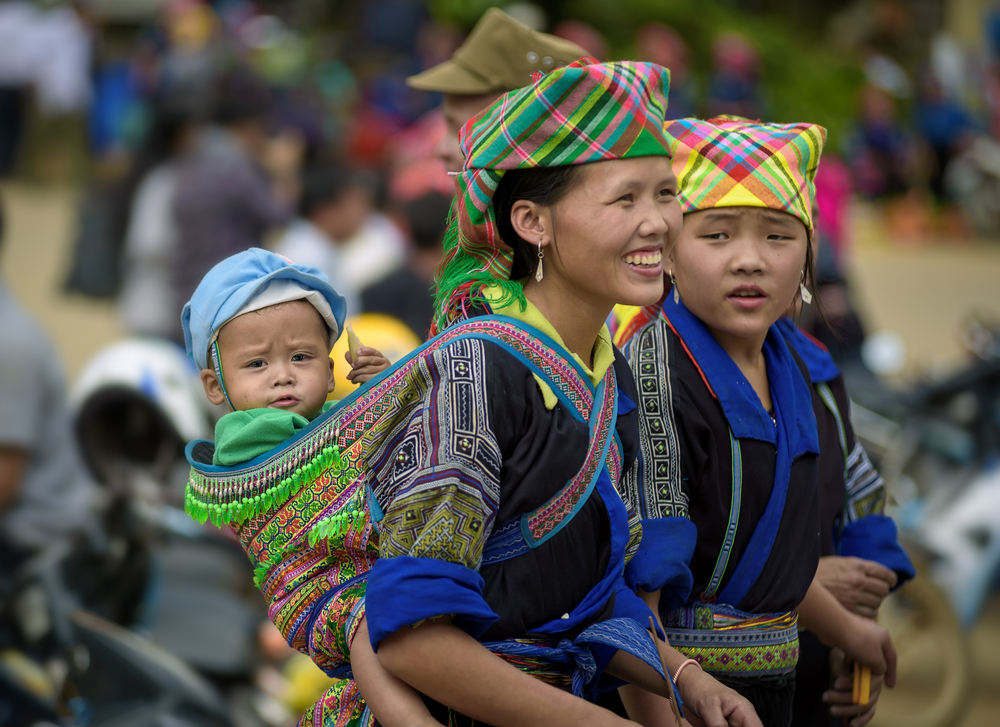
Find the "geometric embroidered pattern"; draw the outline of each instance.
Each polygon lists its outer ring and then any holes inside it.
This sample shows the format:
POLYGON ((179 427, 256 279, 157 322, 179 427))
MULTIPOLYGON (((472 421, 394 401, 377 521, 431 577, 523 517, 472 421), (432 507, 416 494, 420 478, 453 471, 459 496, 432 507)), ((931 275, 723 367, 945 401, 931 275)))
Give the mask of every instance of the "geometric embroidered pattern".
POLYGON ((637 509, 642 519, 656 519, 668 517, 689 517, 688 499, 682 488, 677 431, 672 399, 667 326, 659 317, 637 330, 624 344, 623 351, 635 378, 639 394, 640 447, 641 453, 635 473, 625 479, 625 502, 637 509))
POLYGON ((669 644, 689 657, 697 659, 704 670, 709 672, 759 676, 785 674, 794 671, 799 655, 797 616, 795 612, 768 614, 746 614, 723 604, 699 604, 684 607, 667 615, 663 623, 669 644))
POLYGON ((695 658, 705 671, 711 673, 735 673, 758 676, 777 675, 794 672, 799 658, 799 642, 797 634, 787 643, 744 647, 738 646, 700 646, 682 642, 674 642, 674 633, 668 633, 668 639, 674 647, 688 658, 695 658))
POLYGON ((458 490, 455 485, 446 485, 397 498, 387 513, 382 525, 383 536, 380 557, 408 556, 433 559, 461 564, 474 569, 481 558, 484 517, 480 499, 458 490))
POLYGON ((337 682, 325 692, 317 702, 307 710, 297 723, 297 727, 374 727, 376 723, 374 716, 364 701, 354 680, 345 679, 337 682))
POLYGON ((846 425, 835 396, 827 383, 823 382, 815 386, 823 402, 835 419, 842 453, 844 458, 845 508, 845 523, 854 522, 869 515, 881 515, 884 511, 887 495, 884 481, 869 459, 859 441, 855 440, 854 448, 848 452, 848 439, 846 425))
POLYGON ((860 443, 856 442, 854 447, 847 459, 847 477, 845 482, 847 498, 846 522, 853 522, 869 515, 878 515, 884 512, 887 496, 884 480, 875 468, 860 443))

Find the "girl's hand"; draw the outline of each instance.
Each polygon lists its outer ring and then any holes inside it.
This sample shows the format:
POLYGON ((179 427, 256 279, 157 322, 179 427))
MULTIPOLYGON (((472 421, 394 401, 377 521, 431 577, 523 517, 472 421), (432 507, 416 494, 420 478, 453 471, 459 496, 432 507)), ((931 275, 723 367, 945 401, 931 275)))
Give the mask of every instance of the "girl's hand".
POLYGON ((690 723, 695 727, 763 727, 752 705, 748 700, 697 668, 688 668, 683 671, 677 683, 690 723))
POLYGON ((873 620, 882 601, 896 584, 898 577, 895 572, 878 563, 853 557, 827 556, 820 559, 815 578, 827 588, 847 610, 873 620))
POLYGON ((352 370, 347 373, 346 378, 351 382, 357 384, 364 383, 389 367, 390 363, 382 353, 372 347, 362 346, 352 356, 350 351, 345 351, 345 360, 352 366, 352 370))
POLYGON ((895 686, 897 657, 888 629, 873 621, 853 614, 847 614, 851 621, 842 640, 841 646, 848 659, 870 667, 872 671, 872 678, 884 675, 885 684, 890 688, 895 686))
POLYGON ((850 717, 850 727, 863 727, 873 718, 884 680, 882 676, 872 676, 871 687, 868 705, 857 705, 853 703, 853 664, 840 649, 832 649, 830 663, 834 682, 832 688, 823 694, 822 698, 824 702, 830 705, 830 714, 835 717, 850 717))

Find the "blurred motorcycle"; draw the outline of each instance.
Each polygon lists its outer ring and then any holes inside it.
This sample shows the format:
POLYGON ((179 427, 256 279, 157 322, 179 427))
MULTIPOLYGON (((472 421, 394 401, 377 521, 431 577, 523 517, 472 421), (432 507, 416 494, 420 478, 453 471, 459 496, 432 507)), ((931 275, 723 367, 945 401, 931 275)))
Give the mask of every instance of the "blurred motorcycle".
POLYGON ((945 185, 948 192, 962 207, 978 234, 984 237, 995 238, 1000 237, 1000 144, 987 135, 978 135, 972 140, 967 149, 952 160, 945 171, 945 185))
POLYGON ((0 725, 7 727, 167 727, 231 727, 230 709, 225 699, 208 681, 163 649, 116 624, 80 608, 80 597, 67 584, 67 575, 73 573, 73 551, 91 549, 97 558, 102 550, 98 543, 81 543, 76 547, 56 544, 27 561, 11 578, 0 583, 0 725))
POLYGON ((212 436, 212 413, 202 391, 197 370, 181 348, 170 342, 153 338, 134 338, 118 342, 98 353, 82 371, 71 397, 77 409, 76 428, 82 454, 95 480, 102 485, 106 497, 107 529, 118 540, 117 550, 136 563, 129 572, 142 594, 139 601, 107 609, 109 617, 146 636, 210 680, 227 696, 241 724, 264 723, 256 713, 259 695, 254 683, 258 663, 257 628, 266 617, 264 603, 253 585, 251 569, 235 538, 194 523, 181 508, 189 468, 183 454, 186 441, 212 436))
POLYGON ((1000 326, 973 319, 966 327, 962 337, 976 357, 968 367, 945 380, 925 385, 907 393, 875 392, 872 386, 853 388, 855 428, 886 481, 891 497, 887 510, 900 526, 900 538, 918 567, 918 578, 887 599, 879 617, 890 629, 899 652, 901 691, 883 693, 875 724, 885 726, 934 727, 957 724, 967 704, 966 696, 971 679, 971 656, 966 631, 975 624, 1000 575, 1000 326))

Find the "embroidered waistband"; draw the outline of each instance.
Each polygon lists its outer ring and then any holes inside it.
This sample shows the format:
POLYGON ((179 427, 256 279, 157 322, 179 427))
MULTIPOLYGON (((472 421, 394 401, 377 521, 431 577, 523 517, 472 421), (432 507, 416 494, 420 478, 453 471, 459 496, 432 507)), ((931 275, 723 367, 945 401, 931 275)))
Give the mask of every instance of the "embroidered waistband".
POLYGON ((669 643, 690 658, 696 659, 705 671, 751 675, 768 675, 785 674, 794 671, 799 655, 797 616, 795 612, 760 614, 748 614, 723 604, 698 604, 690 605, 669 614, 663 621, 669 643))

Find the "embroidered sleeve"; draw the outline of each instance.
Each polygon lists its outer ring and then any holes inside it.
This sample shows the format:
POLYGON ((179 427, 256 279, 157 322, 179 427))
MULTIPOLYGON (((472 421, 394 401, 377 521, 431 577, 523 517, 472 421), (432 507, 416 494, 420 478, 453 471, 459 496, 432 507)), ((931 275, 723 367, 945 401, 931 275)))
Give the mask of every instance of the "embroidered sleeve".
POLYGON ((490 427, 483 343, 463 339, 423 359, 412 371, 409 390, 402 394, 399 416, 387 416, 379 437, 370 437, 372 450, 367 457, 372 469, 374 492, 385 513, 380 526, 380 559, 405 556, 443 560, 478 570, 485 541, 498 508, 501 458, 499 447, 490 427))
POLYGON ((640 451, 637 466, 623 478, 623 497, 630 508, 635 508, 643 520, 668 517, 688 517, 688 500, 682 486, 676 419, 673 407, 668 344, 665 325, 658 319, 644 327, 630 340, 623 351, 635 377, 639 395, 640 451))
POLYGON ((875 468, 860 443, 855 439, 854 446, 846 460, 845 482, 847 502, 846 511, 846 522, 853 522, 869 515, 884 513, 886 501, 886 490, 884 480, 875 468))
POLYGON ((490 426, 484 343, 461 339, 420 360, 414 367, 405 390, 399 396, 398 411, 385 417, 379 429, 370 433, 369 460, 372 490, 385 515, 380 524, 379 557, 369 576, 366 604, 370 636, 374 650, 382 639, 400 629, 429 618, 448 614, 456 625, 477 638, 497 617, 482 598, 483 581, 479 573, 485 541, 492 529, 499 504, 501 453, 490 426))
POLYGON ((853 522, 870 515, 880 515, 884 513, 887 495, 884 480, 875 468, 854 432, 850 408, 850 401, 842 376, 826 385, 820 385, 820 395, 828 409, 832 411, 837 422, 838 430, 844 461, 845 510, 844 515, 845 524, 853 522), (848 416, 843 416, 840 412, 845 412, 848 416))

